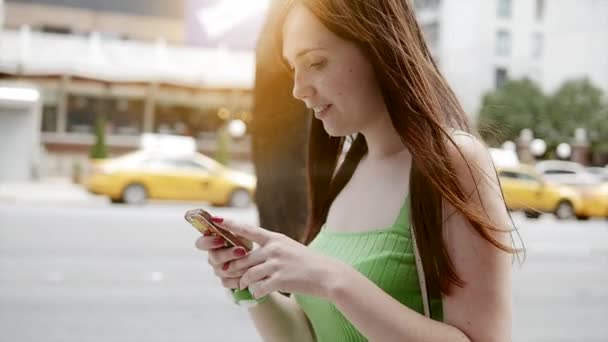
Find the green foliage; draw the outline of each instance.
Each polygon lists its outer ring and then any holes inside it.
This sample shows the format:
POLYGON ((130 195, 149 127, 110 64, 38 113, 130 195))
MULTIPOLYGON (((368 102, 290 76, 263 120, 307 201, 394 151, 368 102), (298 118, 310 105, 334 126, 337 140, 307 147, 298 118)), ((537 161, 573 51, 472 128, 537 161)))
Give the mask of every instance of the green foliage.
POLYGON ((571 142, 576 128, 586 128, 593 149, 603 150, 607 148, 608 136, 608 106, 602 102, 602 90, 596 87, 587 79, 572 80, 565 83, 551 96, 546 96, 538 86, 528 79, 510 81, 498 90, 487 93, 483 98, 478 124, 480 132, 489 144, 496 146, 507 140, 516 140, 523 128, 531 128, 536 136, 543 139, 547 142, 549 149, 562 142, 571 142))
POLYGON ((588 79, 583 79, 565 82, 550 99, 548 103, 548 111, 552 114, 548 117, 551 126, 552 136, 548 137, 551 140, 569 141, 573 135, 576 128, 584 128, 587 130, 589 139, 594 142, 603 137, 603 141, 608 140, 606 122, 608 119, 608 113, 606 109, 602 104, 602 90, 592 85, 588 79))
POLYGON ((107 149, 105 142, 105 118, 99 116, 96 121, 95 128, 95 144, 91 147, 89 155, 93 159, 100 159, 107 158, 108 154, 107 149))
POLYGON ((220 163, 227 166, 230 162, 230 152, 231 138, 228 131, 226 126, 223 126, 218 132, 217 148, 215 152, 214 159, 220 163))
POLYGON ((502 87, 495 91, 488 93, 483 97, 481 110, 479 116, 479 129, 484 139, 492 145, 496 145, 507 140, 515 140, 519 135, 522 129, 534 127, 536 128, 541 127, 546 115, 547 100, 542 91, 535 83, 528 79, 509 81, 502 87))

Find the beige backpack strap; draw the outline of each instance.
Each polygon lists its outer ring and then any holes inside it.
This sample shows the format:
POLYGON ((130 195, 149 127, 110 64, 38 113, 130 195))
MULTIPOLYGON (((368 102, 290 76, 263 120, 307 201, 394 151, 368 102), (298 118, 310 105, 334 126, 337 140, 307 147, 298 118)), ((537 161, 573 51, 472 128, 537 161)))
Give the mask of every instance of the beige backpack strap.
POLYGON ((420 287, 423 306, 424 314, 427 318, 430 318, 430 311, 428 293, 426 284, 426 280, 424 271, 423 266, 419 252, 416 241, 416 237, 411 223, 410 225, 410 230, 415 259, 417 273, 420 287))

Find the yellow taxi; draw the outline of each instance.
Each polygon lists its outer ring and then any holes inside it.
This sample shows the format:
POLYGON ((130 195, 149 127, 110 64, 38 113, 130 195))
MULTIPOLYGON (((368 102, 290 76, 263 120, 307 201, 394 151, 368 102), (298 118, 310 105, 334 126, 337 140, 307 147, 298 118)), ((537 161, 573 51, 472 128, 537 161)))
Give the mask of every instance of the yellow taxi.
POLYGON ((582 199, 583 205, 581 210, 577 213, 577 217, 582 220, 592 217, 604 217, 608 218, 608 182, 602 179, 601 175, 592 173, 582 165, 578 163, 570 161, 554 160, 546 160, 536 163, 535 168, 544 178, 555 183, 571 187, 577 190, 582 199))
POLYGON ((580 194, 583 204, 581 210, 577 214, 577 218, 581 220, 585 220, 591 217, 601 217, 608 218, 608 183, 602 183, 604 184, 588 185, 581 185, 573 186, 580 194))
POLYGON ((256 180, 254 176, 244 172, 233 170, 200 153, 170 154, 144 150, 140 150, 120 157, 104 160, 97 160, 92 163, 91 171, 84 183, 87 190, 96 194, 107 195, 115 203, 141 204, 149 199, 172 200, 201 201, 208 202, 214 205, 223 205, 241 207, 249 205, 252 201, 255 192, 256 180))
POLYGON ((507 206, 510 210, 517 211, 524 211, 527 217, 532 218, 538 218, 541 213, 552 213, 559 219, 569 219, 583 214, 582 210, 584 209, 581 195, 573 188, 548 182, 531 167, 524 165, 513 167, 501 167, 497 168, 498 173, 507 206))

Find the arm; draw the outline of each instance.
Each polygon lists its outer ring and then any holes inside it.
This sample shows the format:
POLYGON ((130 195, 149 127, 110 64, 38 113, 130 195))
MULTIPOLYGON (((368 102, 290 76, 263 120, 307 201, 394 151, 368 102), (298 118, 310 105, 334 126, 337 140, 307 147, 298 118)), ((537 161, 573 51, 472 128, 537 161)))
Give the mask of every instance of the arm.
MULTIPOLYGON (((380 289, 372 282, 351 268, 344 267, 336 277, 335 286, 328 290, 328 297, 346 317, 371 341, 511 341, 511 255, 493 246, 478 236, 465 218, 459 213, 448 215, 456 209, 446 204, 444 211, 449 218, 445 223, 447 247, 457 271, 466 284, 464 288, 454 287, 452 295, 443 298, 444 322, 434 321, 404 306, 380 289)), ((489 215, 499 226, 510 227, 510 221, 500 192, 490 156, 484 145, 474 138, 459 135, 454 138, 466 158, 472 165, 473 178, 466 164, 455 148, 451 151, 458 176, 466 193, 474 193, 470 200, 480 202, 474 187, 479 189, 479 194, 489 215)), ((506 243, 511 236, 506 233, 495 233, 500 242, 506 243)))
POLYGON ((268 295, 268 299, 260 304, 249 309, 249 312, 260 336, 266 341, 280 341, 315 342, 308 320, 295 300, 294 296, 287 297, 275 292, 268 295))

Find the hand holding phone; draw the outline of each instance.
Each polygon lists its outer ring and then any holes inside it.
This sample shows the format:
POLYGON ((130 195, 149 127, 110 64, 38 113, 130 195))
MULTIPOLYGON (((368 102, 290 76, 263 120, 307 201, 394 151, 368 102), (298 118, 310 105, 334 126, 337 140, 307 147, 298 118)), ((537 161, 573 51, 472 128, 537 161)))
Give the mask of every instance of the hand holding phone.
MULTIPOLYGON (((229 247, 237 246, 243 248, 248 252, 252 250, 252 243, 236 236, 230 232, 220 227, 212 221, 212 215, 202 209, 194 209, 192 210, 188 210, 185 214, 185 219, 200 232, 204 234, 209 231, 213 235, 222 237, 227 243, 229 247)), ((230 291, 234 302, 238 305, 243 306, 252 306, 257 304, 264 300, 266 297, 256 300, 248 289, 238 290, 237 288, 230 291)))
POLYGON ((194 209, 192 210, 188 210, 185 214, 185 219, 199 231, 204 234, 207 231, 216 236, 220 236, 226 240, 229 247, 237 246, 245 248, 245 250, 249 252, 252 248, 251 243, 240 238, 228 231, 220 227, 212 221, 212 215, 202 209, 194 209))

